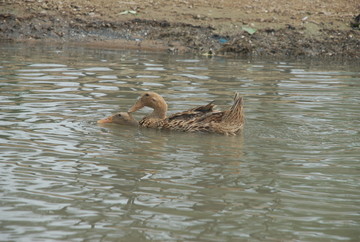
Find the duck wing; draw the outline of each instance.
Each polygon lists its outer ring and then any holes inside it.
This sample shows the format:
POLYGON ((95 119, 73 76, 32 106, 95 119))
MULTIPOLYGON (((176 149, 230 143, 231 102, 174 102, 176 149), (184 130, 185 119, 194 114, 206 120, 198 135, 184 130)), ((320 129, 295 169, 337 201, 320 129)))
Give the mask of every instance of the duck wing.
POLYGON ((167 118, 163 119, 152 118, 150 117, 145 117, 139 122, 140 126, 150 128, 168 129, 177 130, 184 130, 184 127, 186 127, 188 123, 195 119, 207 114, 208 113, 214 112, 215 104, 213 104, 214 100, 206 105, 201 106, 197 107, 181 112, 180 112, 173 114, 167 118))
POLYGON ((207 105, 203 106, 180 113, 175 114, 164 120, 162 128, 167 129, 189 132, 206 132, 223 134, 228 135, 235 135, 240 132, 243 127, 244 121, 243 104, 243 100, 241 96, 237 93, 234 98, 234 104, 227 110, 223 111, 219 111, 213 110, 212 102, 207 105))
POLYGON ((214 104, 213 105, 214 100, 206 105, 201 106, 184 111, 173 114, 167 118, 166 119, 167 122, 172 122, 176 120, 181 120, 185 121, 194 119, 202 116, 207 114, 208 113, 214 112, 214 108, 217 106, 214 104))

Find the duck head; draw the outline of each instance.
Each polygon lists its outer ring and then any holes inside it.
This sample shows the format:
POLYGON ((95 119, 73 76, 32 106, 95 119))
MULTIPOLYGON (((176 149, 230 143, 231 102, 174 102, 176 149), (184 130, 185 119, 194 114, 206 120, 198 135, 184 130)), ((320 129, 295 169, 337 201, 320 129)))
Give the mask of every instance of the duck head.
POLYGON ((130 113, 125 112, 122 112, 115 114, 104 119, 98 121, 96 122, 100 124, 109 123, 114 123, 118 124, 127 125, 137 126, 138 124, 138 122, 134 119, 130 113))
POLYGON ((164 119, 166 116, 167 109, 167 105, 163 97, 158 94, 154 92, 144 92, 137 101, 128 111, 130 113, 134 112, 144 107, 149 107, 153 109, 153 112, 148 116, 152 118, 164 119))

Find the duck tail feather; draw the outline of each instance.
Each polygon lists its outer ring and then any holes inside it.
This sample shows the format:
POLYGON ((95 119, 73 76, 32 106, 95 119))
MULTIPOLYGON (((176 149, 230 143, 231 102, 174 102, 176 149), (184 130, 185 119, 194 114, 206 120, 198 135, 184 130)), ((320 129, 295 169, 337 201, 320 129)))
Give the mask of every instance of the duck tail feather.
POLYGON ((233 104, 224 117, 224 119, 222 120, 229 122, 243 122, 244 120, 243 105, 244 101, 242 95, 241 97, 240 93, 235 93, 234 98, 234 102, 233 104))
POLYGON ((239 94, 241 93, 236 92, 234 96, 234 103, 231 108, 231 110, 240 109, 242 109, 243 105, 243 97, 239 94))

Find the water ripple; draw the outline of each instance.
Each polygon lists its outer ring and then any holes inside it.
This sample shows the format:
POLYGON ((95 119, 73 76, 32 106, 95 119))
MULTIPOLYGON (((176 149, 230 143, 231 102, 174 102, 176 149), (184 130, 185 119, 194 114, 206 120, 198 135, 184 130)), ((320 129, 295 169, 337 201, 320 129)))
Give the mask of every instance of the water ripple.
MULTIPOLYGON (((210 241, 239 240, 333 240, 357 240, 359 224, 358 202, 360 198, 358 172, 358 159, 360 147, 358 112, 360 101, 358 93, 360 74, 357 68, 347 65, 314 64, 302 62, 193 57, 126 51, 99 50, 67 47, 60 51, 53 47, 29 48, 21 44, 1 45, 0 89, 0 144, 0 177, 2 240, 110 240, 122 238, 168 241, 177 240, 206 240, 210 241), (169 105, 169 112, 180 111, 214 101, 221 110, 231 106, 234 92, 239 92, 245 97, 246 127, 243 134, 237 137, 169 132, 114 125, 98 126, 95 121, 115 112, 127 110, 143 90, 152 90, 163 94, 169 105), (14 52, 27 53, 25 60, 14 52)), ((133 115, 138 119, 150 111, 143 109, 133 115)))

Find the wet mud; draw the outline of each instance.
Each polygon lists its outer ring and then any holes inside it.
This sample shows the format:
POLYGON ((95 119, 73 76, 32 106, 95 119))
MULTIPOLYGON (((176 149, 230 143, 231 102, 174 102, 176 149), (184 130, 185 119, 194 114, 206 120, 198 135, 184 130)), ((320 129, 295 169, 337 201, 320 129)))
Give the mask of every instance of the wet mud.
POLYGON ((2 0, 0 4, 0 40, 5 41, 20 41, 33 40, 56 42, 77 42, 103 45, 114 48, 128 48, 162 50, 173 52, 190 52, 207 55, 275 56, 306 57, 312 56, 341 57, 360 59, 360 44, 359 13, 360 5, 355 1, 343 0, 329 1, 325 4, 320 1, 249 1, 241 0, 236 2, 228 0, 222 1, 164 1, 160 0, 146 1, 108 1, 94 0, 90 1, 70 0, 57 1, 51 0, 30 0, 24 1, 2 0))

